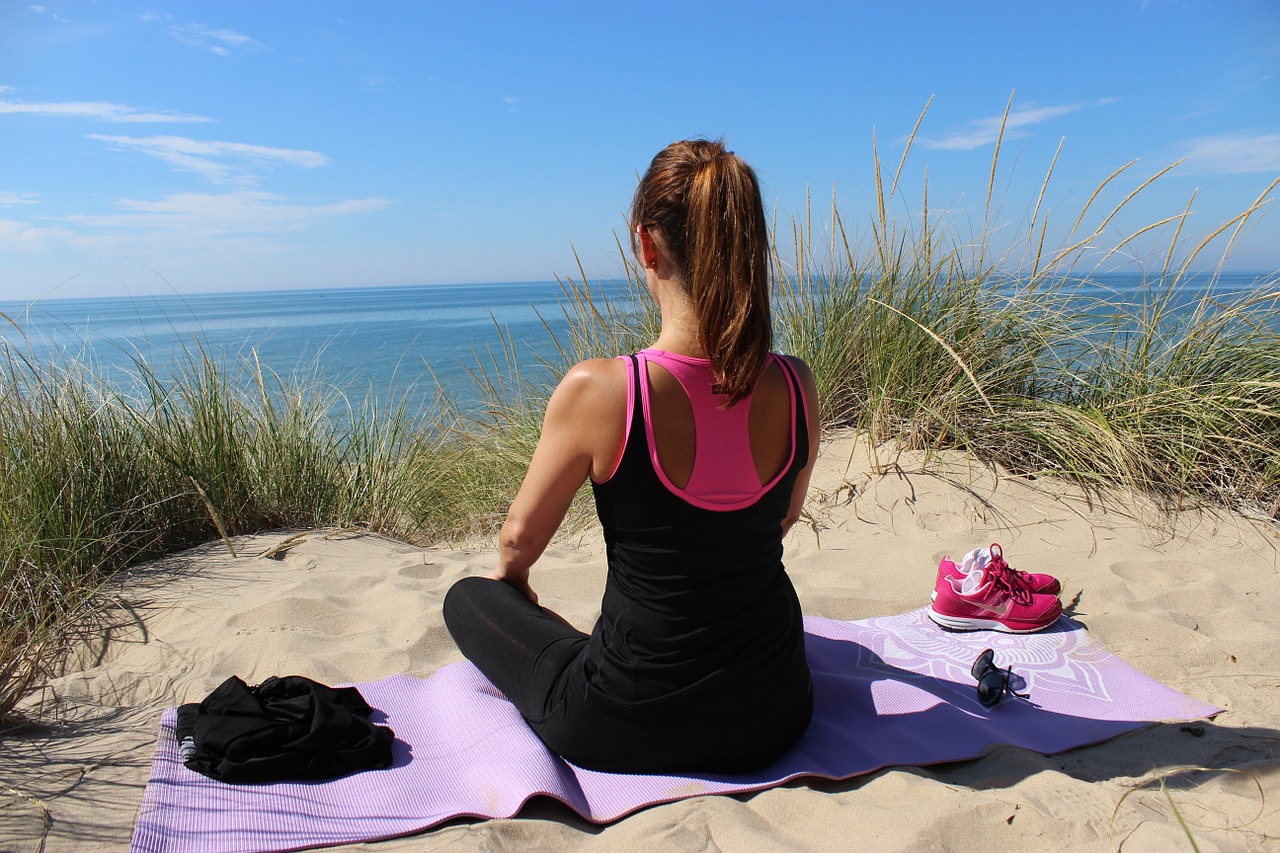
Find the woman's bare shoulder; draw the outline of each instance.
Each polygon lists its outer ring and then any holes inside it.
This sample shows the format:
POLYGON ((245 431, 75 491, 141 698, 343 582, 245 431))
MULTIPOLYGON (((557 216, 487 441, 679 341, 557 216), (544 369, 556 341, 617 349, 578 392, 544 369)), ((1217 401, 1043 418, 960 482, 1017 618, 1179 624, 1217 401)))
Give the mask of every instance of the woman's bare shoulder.
POLYGON ((811 385, 815 382, 813 373, 807 363, 797 356, 781 354, 777 357, 786 362, 789 367, 794 371, 799 379, 806 384, 811 385))
POLYGON ((595 358, 579 362, 569 369, 557 387, 552 398, 553 403, 559 402, 577 408, 583 406, 609 406, 619 401, 625 401, 627 386, 626 381, 627 361, 607 358, 595 358))
POLYGON ((571 367, 562 380, 561 385, 567 385, 580 392, 608 390, 626 375, 627 361, 615 358, 595 358, 582 361, 571 367))

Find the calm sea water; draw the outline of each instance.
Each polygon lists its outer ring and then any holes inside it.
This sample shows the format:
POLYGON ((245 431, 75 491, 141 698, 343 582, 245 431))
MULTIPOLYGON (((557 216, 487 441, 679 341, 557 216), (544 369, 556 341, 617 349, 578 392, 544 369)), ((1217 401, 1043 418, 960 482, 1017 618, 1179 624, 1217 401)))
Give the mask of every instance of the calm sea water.
MULTIPOLYGON (((140 357, 161 377, 168 375, 201 350, 229 368, 254 358, 281 377, 314 386, 317 379, 342 391, 350 402, 406 400, 411 406, 431 404, 437 380, 466 406, 478 400, 470 372, 480 363, 492 366, 490 351, 503 363, 503 334, 512 342, 523 369, 536 370, 537 357, 554 351, 550 333, 564 331, 563 290, 557 282, 351 288, 160 296, 44 300, 35 305, 0 301, 0 310, 15 322, 0 321, 0 334, 11 348, 41 363, 74 361, 91 364, 111 380, 127 384, 140 357)), ((612 294, 626 294, 625 284, 598 285, 612 294)))
MULTIPOLYGON (((37 303, 0 302, 0 308, 18 327, 0 320, 0 335, 10 348, 40 363, 70 359, 95 365, 104 375, 127 382, 136 358, 143 358, 161 378, 199 347, 219 362, 233 366, 256 354, 262 365, 282 376, 313 385, 317 379, 343 391, 351 402, 406 400, 410 406, 431 405, 436 379, 465 406, 478 400, 469 372, 492 351, 502 358, 502 333, 510 337, 523 369, 536 370, 538 356, 552 352, 551 332, 565 329, 561 286, 556 282, 362 288, 51 300, 37 303)), ((1103 276, 1080 289, 1080 296, 1118 301, 1140 301, 1143 295, 1140 276, 1118 274, 1103 276)), ((1257 289, 1264 279, 1256 274, 1223 274, 1214 285, 1214 294, 1226 300, 1257 289)), ((1203 291, 1206 278, 1186 281, 1179 298, 1194 299, 1203 291)), ((599 286, 618 298, 626 295, 625 283, 607 283, 599 286)))

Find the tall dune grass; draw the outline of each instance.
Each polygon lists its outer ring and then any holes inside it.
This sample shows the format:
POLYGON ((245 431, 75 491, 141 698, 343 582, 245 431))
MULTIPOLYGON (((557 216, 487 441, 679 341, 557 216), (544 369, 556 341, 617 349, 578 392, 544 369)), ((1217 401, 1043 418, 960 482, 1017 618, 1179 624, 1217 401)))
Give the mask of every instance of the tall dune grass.
POLYGON ((913 449, 963 448, 1019 474, 1063 474, 1089 486, 1118 486, 1165 499, 1174 504, 1203 501, 1275 516, 1280 492, 1280 281, 1263 282, 1257 292, 1228 302, 1209 290, 1191 305, 1171 306, 1181 278, 1153 281, 1138 306, 1089 301, 1069 275, 1039 281, 1036 288, 997 269, 973 269, 953 255, 944 265, 925 266, 922 257, 938 247, 918 247, 890 269, 851 257, 815 273, 806 268, 779 270, 781 347, 807 359, 814 368, 824 400, 824 424, 862 429, 874 442, 892 441, 913 449))
MULTIPOLYGON (((1172 231, 1141 301, 1133 305, 1085 300, 1077 292, 1082 259, 1099 257, 1098 245, 1121 210, 1163 170, 1086 228, 1086 214, 1127 166, 1101 182, 1058 248, 1045 248, 1050 221, 1043 212, 1053 164, 1024 221, 1022 242, 996 253, 991 222, 999 221, 999 144, 988 173, 985 220, 977 235, 955 233, 930 213, 926 180, 918 214, 894 218, 911 142, 891 176, 875 158, 876 206, 868 227, 852 234, 833 197, 827 234, 820 236, 809 214, 776 230, 774 256, 777 348, 803 357, 813 367, 822 397, 824 426, 862 429, 872 441, 928 451, 961 448, 1017 474, 1064 476, 1091 488, 1118 487, 1150 495, 1173 509, 1201 502, 1280 519, 1280 281, 1231 303, 1209 286, 1189 306, 1176 301, 1216 238, 1235 239, 1272 201, 1273 182, 1246 211, 1191 244, 1184 240, 1190 207, 1113 241, 1107 258, 1128 251, 1145 235, 1172 231)), ((321 381, 286 383, 254 359, 232 366, 196 350, 172 379, 139 360, 128 392, 82 363, 34 364, 10 348, 0 354, 0 728, 16 721, 19 702, 60 667, 75 626, 100 603, 98 589, 127 566, 199 542, 280 527, 357 526, 418 543, 486 536, 498 527, 538 438, 543 407, 557 377, 575 361, 637 350, 655 339, 659 320, 638 271, 619 242, 630 293, 611 300, 581 271, 563 282, 567 331, 555 338, 555 351, 536 363, 521 363, 511 339, 477 358, 472 375, 483 400, 479 410, 462 411, 442 394, 431 412, 348 402, 321 381)), ((589 515, 582 499, 570 522, 589 515)))
POLYGON ((1275 202, 1273 180, 1247 209, 1186 244, 1190 202, 1183 211, 1126 234, 1103 250, 1103 239, 1121 211, 1170 169, 1161 169, 1124 197, 1091 228, 1082 228, 1087 213, 1131 163, 1108 176, 1088 199, 1058 249, 1046 249, 1049 218, 1041 212, 1054 167, 1050 165, 1022 233, 1026 236, 996 255, 990 223, 1004 219, 994 195, 1002 149, 997 141, 988 177, 984 228, 976 235, 954 233, 930 218, 927 178, 918 216, 895 219, 892 212, 914 131, 892 176, 875 157, 876 210, 867 231, 851 240, 833 197, 830 233, 816 251, 811 214, 791 224, 791 254, 785 258, 774 246, 781 347, 807 359, 814 368, 824 400, 824 424, 860 428, 876 443, 889 441, 913 449, 961 448, 1019 474, 1066 476, 1088 487, 1117 487, 1151 495, 1174 508, 1205 501, 1276 519, 1280 514, 1280 272, 1259 283, 1257 291, 1229 301, 1213 288, 1235 239, 1275 202), (1163 228, 1171 231, 1167 246, 1146 261, 1157 268, 1134 303, 1080 296, 1086 260, 1097 268, 1163 228), (1191 281, 1208 281, 1190 304, 1180 294, 1191 281), (1225 236, 1221 254, 1204 269, 1204 257, 1225 236))
POLYGON ((100 585, 123 567, 200 542, 242 534, 281 527, 356 526, 418 542, 472 535, 483 521, 501 514, 503 488, 485 488, 477 440, 461 440, 455 426, 461 416, 445 399, 430 413, 408 413, 404 407, 352 409, 323 383, 291 388, 254 362, 236 370, 196 353, 173 378, 163 380, 145 362, 137 362, 133 390, 124 392, 83 363, 35 365, 8 351, 0 375, 0 729, 11 722, 17 701, 59 666, 76 621, 97 604, 100 585))

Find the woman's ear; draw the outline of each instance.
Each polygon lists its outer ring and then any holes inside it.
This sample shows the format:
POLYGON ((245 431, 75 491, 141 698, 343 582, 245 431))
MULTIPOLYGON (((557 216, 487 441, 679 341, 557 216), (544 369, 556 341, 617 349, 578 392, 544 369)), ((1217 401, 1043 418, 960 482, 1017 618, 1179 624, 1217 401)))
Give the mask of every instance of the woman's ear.
POLYGON ((643 268, 650 269, 656 267, 658 260, 658 253, 652 233, 643 225, 638 225, 637 232, 640 254, 640 258, 643 268))

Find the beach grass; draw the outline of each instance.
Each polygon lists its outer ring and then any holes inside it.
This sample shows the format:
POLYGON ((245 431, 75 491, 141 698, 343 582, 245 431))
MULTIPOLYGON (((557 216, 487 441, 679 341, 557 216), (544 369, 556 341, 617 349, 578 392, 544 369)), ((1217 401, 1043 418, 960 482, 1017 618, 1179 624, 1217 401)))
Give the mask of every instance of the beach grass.
POLYGON ((486 489, 477 444, 459 439, 458 412, 447 400, 427 412, 408 413, 404 406, 354 408, 326 383, 290 388, 255 361, 231 367, 195 352, 172 378, 162 379, 147 363, 138 360, 128 392, 82 363, 36 365, 10 352, 5 360, 0 408, 0 512, 3 516, 0 552, 0 720, 15 724, 14 709, 21 698, 58 670, 79 620, 100 603, 103 583, 128 566, 214 538, 230 544, 236 535, 270 529, 323 526, 358 527, 419 542, 470 536, 500 514, 509 476, 486 489))
MULTIPOLYGON (((809 361, 820 389, 824 428, 859 429, 876 445, 934 452, 959 449, 1016 477, 1062 476, 1091 489, 1119 489, 1147 495, 1171 510, 1200 505, 1230 508, 1260 519, 1280 519, 1280 283, 1274 276, 1240 299, 1224 299, 1198 261, 1211 248, 1215 253, 1272 203, 1273 182, 1250 209, 1189 244, 1184 237, 1189 208, 1113 241, 1108 258, 1161 229, 1173 231, 1140 298, 1123 302, 1081 295, 1081 257, 1097 258, 1099 240, 1133 193, 1091 227, 1083 210, 1058 249, 1046 250, 1045 188, 1029 207, 1022 244, 993 249, 999 145, 987 181, 987 211, 978 235, 956 233, 930 214, 926 183, 919 216, 894 217, 907 153, 890 176, 875 159, 876 211, 862 233, 849 233, 833 197, 828 230, 819 235, 809 212, 776 231, 774 264, 776 345, 809 361), (1190 300, 1183 291, 1191 280, 1210 283, 1190 300)), ((253 357, 235 362, 209 356, 197 343, 174 375, 162 375, 141 357, 124 386, 83 362, 33 363, 11 346, 0 355, 0 729, 22 723, 23 700, 59 671, 85 617, 103 605, 103 585, 129 566, 202 542, 279 528, 358 527, 419 544, 481 539, 497 531, 537 441, 543 407, 557 377, 576 361, 637 350, 655 339, 659 319, 628 250, 618 242, 630 292, 617 299, 592 286, 582 269, 562 282, 566 327, 542 361, 521 363, 516 342, 502 335, 498 349, 478 354, 472 375, 482 403, 463 409, 442 390, 431 410, 349 400, 320 380, 286 382, 253 357)), ((570 514, 571 528, 591 516, 585 492, 570 514)), ((1122 168, 1089 198, 1088 209, 1122 168)))
POLYGON ((1105 248, 1108 229, 1127 205, 1170 170, 1161 169, 1086 226, 1088 212, 1132 163, 1109 175, 1091 195, 1056 249, 1046 250, 1049 216, 1042 211, 1053 168, 1051 164, 1016 239, 995 250, 993 222, 1007 220, 995 195, 1002 147, 998 141, 991 160, 983 224, 978 233, 958 233, 930 216, 927 175, 916 215, 892 215, 915 131, 891 176, 875 156, 876 208, 865 233, 848 234, 833 196, 828 235, 816 235, 811 210, 791 223, 791 253, 774 252, 781 348, 805 358, 814 369, 823 401, 823 425, 857 428, 872 441, 917 450, 961 449, 1019 476, 1063 476, 1090 489, 1118 489, 1151 496, 1170 509, 1209 503, 1276 520, 1280 508, 1280 273, 1259 279, 1253 291, 1232 298, 1215 288, 1234 240, 1272 205, 1280 178, 1270 183, 1250 207, 1189 243, 1186 236, 1191 207, 1125 234, 1105 248), (1168 241, 1149 257, 1132 261, 1144 273, 1140 290, 1118 297, 1087 290, 1091 273, 1163 229, 1168 241))

